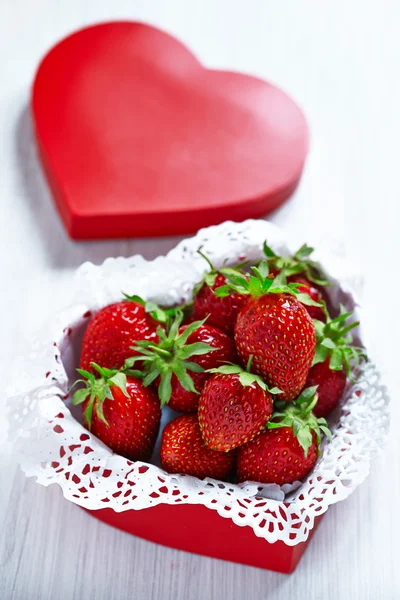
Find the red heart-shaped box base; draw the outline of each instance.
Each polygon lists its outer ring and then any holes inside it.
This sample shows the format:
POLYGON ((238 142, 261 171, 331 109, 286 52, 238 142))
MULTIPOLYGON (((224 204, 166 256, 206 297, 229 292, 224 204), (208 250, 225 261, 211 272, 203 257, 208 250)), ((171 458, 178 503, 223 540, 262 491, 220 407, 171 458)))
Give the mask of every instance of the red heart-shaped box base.
POLYGON ((253 530, 248 526, 241 527, 235 524, 231 519, 222 517, 217 512, 200 505, 186 504, 176 505, 161 504, 154 507, 141 510, 130 510, 118 513, 110 509, 88 511, 95 517, 113 526, 132 534, 157 543, 178 549, 252 566, 289 574, 294 571, 322 517, 317 518, 308 540, 293 546, 289 546, 281 541, 270 543, 254 534, 253 530))
POLYGON ((308 136, 305 118, 295 103, 282 91, 266 82, 243 74, 205 69, 187 48, 168 34, 147 25, 131 22, 115 22, 97 25, 78 31, 55 46, 43 60, 38 70, 33 88, 32 107, 39 152, 60 214, 71 237, 76 239, 183 234, 230 219, 236 221, 264 215, 278 206, 292 194, 300 179, 307 150, 308 136))

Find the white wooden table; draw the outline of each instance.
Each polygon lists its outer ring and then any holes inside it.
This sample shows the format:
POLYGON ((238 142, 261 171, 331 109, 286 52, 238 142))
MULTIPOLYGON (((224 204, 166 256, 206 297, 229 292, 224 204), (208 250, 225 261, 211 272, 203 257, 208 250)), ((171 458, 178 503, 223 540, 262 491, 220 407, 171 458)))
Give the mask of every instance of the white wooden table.
POLYGON ((39 59, 51 44, 75 28, 100 20, 120 18, 140 19, 161 26, 190 44, 207 65, 244 70, 272 80, 291 93, 305 109, 312 129, 312 147, 303 181, 295 197, 272 217, 274 221, 294 231, 309 232, 317 227, 329 238, 340 236, 365 275, 364 304, 372 315, 371 332, 375 354, 384 371, 393 396, 393 432, 384 455, 374 462, 368 481, 345 502, 330 509, 295 574, 286 576, 166 549, 109 528, 63 499, 58 489, 41 487, 21 475, 4 440, 4 418, 0 422, 2 453, 0 457, 0 597, 4 600, 40 600, 185 599, 256 598, 304 600, 395 600, 400 598, 400 571, 397 558, 400 535, 399 495, 400 449, 397 432, 399 376, 397 342, 400 336, 397 279, 400 248, 398 195, 400 120, 399 116, 400 6, 397 0, 338 0, 329 3, 312 0, 274 2, 265 0, 174 1, 150 0, 0 0, 0 139, 1 383, 7 385, 10 366, 30 331, 37 328, 46 316, 67 303, 72 272, 84 259, 99 263, 110 255, 128 255, 139 252, 150 258, 173 247, 175 239, 72 243, 66 236, 51 203, 35 154, 27 109, 30 84, 39 59))

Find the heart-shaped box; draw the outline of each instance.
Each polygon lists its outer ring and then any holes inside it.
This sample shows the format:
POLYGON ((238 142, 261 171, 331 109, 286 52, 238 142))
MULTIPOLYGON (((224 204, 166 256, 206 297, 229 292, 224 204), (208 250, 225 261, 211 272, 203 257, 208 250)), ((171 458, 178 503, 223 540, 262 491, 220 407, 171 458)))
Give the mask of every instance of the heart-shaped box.
POLYGON ((262 216, 276 208, 292 194, 300 179, 308 147, 307 125, 301 110, 284 92, 267 82, 243 74, 206 69, 185 46, 169 35, 153 27, 135 22, 114 22, 93 26, 77 32, 57 44, 44 58, 37 71, 32 94, 32 111, 39 152, 59 212, 70 236, 77 239, 166 235, 193 232, 199 228, 226 220, 227 216, 237 221, 262 216))
MULTIPOLYGON (((295 568, 317 524, 330 505, 349 496, 368 474, 370 462, 384 444, 388 427, 388 395, 372 362, 362 364, 356 375, 356 381, 347 386, 340 409, 331 422, 333 439, 324 445, 322 454, 313 470, 299 486, 262 485, 252 482, 237 485, 220 481, 168 474, 157 463, 158 445, 155 450, 153 463, 131 462, 115 454, 80 424, 80 411, 70 405, 68 393, 78 363, 82 336, 91 314, 101 307, 119 299, 123 290, 168 305, 187 300, 206 269, 205 261, 196 253, 200 246, 216 266, 245 259, 254 262, 262 257, 263 241, 267 240, 274 250, 286 254, 298 245, 287 241, 282 231, 266 221, 247 221, 241 224, 229 222, 200 231, 195 237, 182 242, 166 256, 148 262, 141 257, 109 259, 100 267, 87 263, 80 268, 76 284, 77 304, 63 312, 51 325, 51 333, 33 344, 26 356, 19 357, 15 382, 8 401, 10 416, 10 432, 24 472, 44 485, 58 482, 66 498, 90 511, 93 516, 131 533, 172 547, 288 573, 295 568)), ((342 303, 359 318, 360 312, 348 282, 348 264, 322 253, 319 247, 315 253, 333 284, 329 291, 333 305, 342 303), (341 282, 334 276, 340 272, 341 282)), ((163 424, 171 418, 172 412, 166 407, 163 411, 163 424)))

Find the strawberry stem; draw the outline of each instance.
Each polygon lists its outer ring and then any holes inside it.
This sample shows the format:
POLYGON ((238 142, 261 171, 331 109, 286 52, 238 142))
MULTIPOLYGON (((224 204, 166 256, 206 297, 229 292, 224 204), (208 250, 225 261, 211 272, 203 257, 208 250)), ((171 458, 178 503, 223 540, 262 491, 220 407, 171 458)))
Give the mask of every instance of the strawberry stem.
POLYGON ((197 252, 208 264, 210 268, 212 273, 217 272, 217 270, 214 266, 210 259, 204 254, 202 253, 200 249, 198 249, 197 252))
POLYGON ((162 356, 168 358, 172 358, 172 356, 173 356, 171 352, 167 350, 153 344, 152 344, 148 346, 149 349, 154 351, 155 352, 160 356, 162 356))
POLYGON ((246 370, 249 374, 251 370, 251 366, 253 361, 254 356, 252 355, 250 355, 248 361, 247 360, 246 370))
POLYGON ((318 395, 319 394, 315 393, 312 399, 308 405, 308 406, 305 407, 304 412, 305 413, 307 413, 312 412, 312 411, 316 405, 318 400, 318 395))

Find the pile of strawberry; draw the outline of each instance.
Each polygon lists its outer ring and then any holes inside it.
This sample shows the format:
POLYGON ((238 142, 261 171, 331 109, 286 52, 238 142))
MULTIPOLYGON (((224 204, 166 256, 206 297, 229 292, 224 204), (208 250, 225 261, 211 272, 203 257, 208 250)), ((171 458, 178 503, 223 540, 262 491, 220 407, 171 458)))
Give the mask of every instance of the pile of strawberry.
POLYGON ((79 388, 73 395, 73 404, 82 404, 84 425, 114 451, 131 460, 150 460, 159 431, 162 408, 166 405, 182 414, 168 423, 162 433, 160 456, 162 467, 168 472, 240 482, 250 480, 266 483, 291 483, 304 477, 313 467, 318 457, 322 437, 330 433, 325 419, 341 399, 347 380, 365 355, 362 349, 353 346, 350 330, 359 323, 347 323, 351 314, 340 308, 340 313, 332 316, 324 286, 329 285, 323 273, 311 259, 313 249, 303 245, 291 258, 277 256, 265 242, 264 249, 265 259, 250 268, 245 263, 217 271, 206 257, 210 270, 194 291, 194 301, 181 307, 164 309, 137 296, 128 297, 101 310, 91 319, 83 339, 78 380, 79 388))

